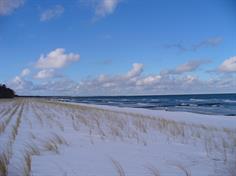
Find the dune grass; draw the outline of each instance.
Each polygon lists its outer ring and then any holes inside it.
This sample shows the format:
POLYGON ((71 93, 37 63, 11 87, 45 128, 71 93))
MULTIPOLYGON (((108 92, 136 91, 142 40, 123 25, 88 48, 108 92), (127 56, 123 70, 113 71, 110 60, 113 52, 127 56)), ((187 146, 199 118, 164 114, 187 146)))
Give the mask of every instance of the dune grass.
POLYGON ((58 154, 59 154, 59 147, 60 145, 64 145, 68 146, 68 143, 63 137, 56 134, 53 135, 53 136, 46 140, 44 144, 44 148, 48 151, 54 152, 58 154))
POLYGON ((11 157, 7 154, 9 153, 4 153, 0 154, 0 176, 7 176, 8 174, 8 166, 10 158, 11 157))
POLYGON ((155 166, 151 165, 147 167, 148 170, 152 176, 161 176, 159 171, 155 166))
POLYGON ((111 157, 111 161, 116 170, 117 175, 120 176, 126 176, 125 172, 123 168, 120 163, 116 160, 112 158, 111 157))

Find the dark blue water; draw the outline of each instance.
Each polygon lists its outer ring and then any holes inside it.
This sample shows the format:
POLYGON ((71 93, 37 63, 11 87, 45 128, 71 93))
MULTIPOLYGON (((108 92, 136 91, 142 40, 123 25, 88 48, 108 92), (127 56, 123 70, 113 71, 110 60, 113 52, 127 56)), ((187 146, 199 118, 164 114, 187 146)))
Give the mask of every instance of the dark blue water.
POLYGON ((204 94, 200 95, 165 95, 159 96, 161 95, 155 96, 110 96, 88 97, 54 97, 62 101, 73 102, 93 104, 104 105, 109 105, 121 107, 143 108, 155 110, 163 110, 163 109, 171 111, 183 111, 199 113, 204 114, 213 114, 217 115, 236 116, 236 94, 204 94))

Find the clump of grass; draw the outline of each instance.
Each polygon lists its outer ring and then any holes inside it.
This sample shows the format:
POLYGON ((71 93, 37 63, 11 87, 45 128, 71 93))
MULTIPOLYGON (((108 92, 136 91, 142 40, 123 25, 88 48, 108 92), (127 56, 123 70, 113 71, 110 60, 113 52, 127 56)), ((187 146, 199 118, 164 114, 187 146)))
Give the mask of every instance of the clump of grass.
POLYGON ((160 174, 159 170, 155 167, 151 165, 152 166, 148 166, 147 168, 153 176, 160 176, 160 174))
POLYGON ((26 153, 32 155, 40 155, 40 149, 35 145, 30 144, 32 145, 27 145, 26 148, 26 153))
POLYGON ((31 131, 30 135, 32 139, 36 139, 36 137, 31 131))
POLYGON ((63 139, 63 137, 56 134, 55 133, 53 137, 54 141, 56 141, 58 144, 63 145, 61 144, 68 145, 68 143, 65 139, 64 137, 63 139))
POLYGON ((4 132, 5 131, 5 127, 6 127, 5 123, 1 122, 3 123, 0 123, 0 134, 4 132))
POLYGON ((8 169, 9 159, 9 155, 5 153, 1 154, 0 155, 0 175, 3 176, 7 176, 8 174, 8 169))
POLYGON ((72 122, 73 128, 75 131, 79 131, 80 127, 79 129, 79 125, 76 121, 75 123, 75 119, 74 118, 72 122))
POLYGON ((23 174, 25 176, 30 176, 31 169, 31 165, 32 159, 30 154, 28 153, 27 152, 24 156, 24 161, 25 159, 23 174))
POLYGON ((13 126, 12 129, 12 137, 13 141, 14 141, 16 137, 18 132, 17 127, 18 126, 13 126))
POLYGON ((65 144, 63 145, 68 145, 67 141, 62 137, 56 134, 54 134, 54 136, 46 141, 45 145, 43 146, 47 149, 45 150, 51 151, 57 153, 59 153, 59 145, 65 144))
POLYGON ((122 139, 123 136, 122 135, 121 131, 118 127, 112 126, 110 127, 111 135, 115 137, 120 137, 122 139))
POLYGON ((135 118, 135 121, 133 123, 137 130, 144 133, 147 133, 147 126, 144 120, 142 119, 137 118, 136 120, 135 118))
POLYGON ((58 147, 59 148, 57 143, 56 142, 52 140, 48 140, 45 144, 44 147, 47 149, 45 150, 51 151, 57 153, 59 153, 58 147))
POLYGON ((175 166, 182 171, 183 171, 183 173, 187 176, 191 176, 191 172, 188 170, 183 166, 179 164, 176 164, 175 166))
POLYGON ((120 163, 117 161, 111 158, 111 160, 117 172, 118 176, 125 176, 126 175, 124 170, 120 163))

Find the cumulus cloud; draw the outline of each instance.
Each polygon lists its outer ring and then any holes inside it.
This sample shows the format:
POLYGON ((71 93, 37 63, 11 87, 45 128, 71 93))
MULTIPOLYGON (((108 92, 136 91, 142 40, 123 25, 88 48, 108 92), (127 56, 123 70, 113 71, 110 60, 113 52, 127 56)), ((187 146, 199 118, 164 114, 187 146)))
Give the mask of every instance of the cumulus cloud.
POLYGON ((53 69, 46 69, 39 71, 35 76, 35 78, 39 79, 43 79, 55 77, 56 73, 55 75, 55 70, 53 69))
POLYGON ((106 15, 112 14, 118 5, 120 1, 121 0, 99 0, 96 6, 95 11, 96 16, 101 17, 108 16, 106 15))
POLYGON ((236 56, 234 56, 230 58, 225 60, 219 67, 219 70, 222 72, 236 72, 236 56))
POLYGON ((64 13, 64 7, 60 5, 57 5, 55 6, 50 9, 48 9, 43 12, 42 13, 40 16, 40 21, 48 21, 52 19, 56 18, 60 16, 64 13))
POLYGON ((190 60, 192 61, 188 61, 187 63, 177 66, 175 69, 167 70, 162 71, 162 74, 180 74, 188 72, 191 72, 197 70, 201 65, 206 64, 210 62, 209 60, 190 60))
POLYGON ((215 47, 219 45, 223 42, 223 38, 221 37, 211 37, 213 38, 209 38, 204 40, 197 43, 195 43, 190 46, 186 46, 181 43, 174 43, 165 45, 166 48, 173 48, 178 50, 182 52, 192 51, 196 51, 202 48, 215 47))
POLYGON ((132 69, 129 71, 128 72, 126 76, 129 78, 135 77, 140 75, 142 73, 143 69, 143 64, 138 63, 134 63, 132 66, 132 69))
POLYGON ((26 68, 24 69, 23 69, 20 75, 22 77, 28 76, 30 73, 31 72, 30 69, 26 68))
POLYGON ((65 49, 61 48, 59 48, 52 51, 48 54, 45 56, 46 55, 41 55, 41 56, 38 60, 36 64, 37 69, 38 68, 45 69, 52 68, 56 69, 61 68, 72 62, 78 61, 80 59, 80 55, 78 54, 70 53, 66 54, 65 51, 65 49))
POLYGON ((24 0, 0 0, 0 16, 10 15, 13 11, 24 4, 24 0))
POLYGON ((31 90, 33 86, 33 82, 25 80, 25 79, 19 76, 16 76, 15 78, 8 83, 9 87, 10 87, 17 91, 18 92, 24 91, 31 90))

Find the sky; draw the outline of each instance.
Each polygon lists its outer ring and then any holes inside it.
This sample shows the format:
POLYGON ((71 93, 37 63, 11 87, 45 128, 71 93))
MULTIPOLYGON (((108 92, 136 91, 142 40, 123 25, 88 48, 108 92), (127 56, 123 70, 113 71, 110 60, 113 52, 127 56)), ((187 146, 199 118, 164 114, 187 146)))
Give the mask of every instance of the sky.
POLYGON ((16 91, 17 95, 63 95, 78 96, 111 95, 190 94, 213 93, 236 93, 236 0, 103 0, 0 0, 0 83, 5 84, 16 91))

